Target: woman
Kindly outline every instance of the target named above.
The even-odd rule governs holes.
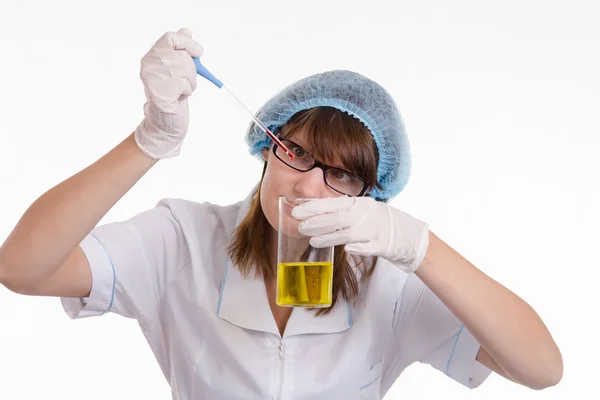
[[[386,203],[405,187],[410,170],[409,147],[395,103],[383,88],[361,75],[345,71],[332,71],[305,78],[284,89],[262,107],[258,117],[276,132],[295,157],[289,158],[253,125],[246,134],[250,152],[265,161],[262,179],[243,201],[228,206],[169,199],[127,221],[95,227],[108,210],[160,159],[178,156],[188,128],[188,98],[196,88],[196,72],[192,57],[202,57],[203,50],[186,29],[163,35],[141,61],[141,75],[147,99],[143,120],[136,131],[95,163],[43,194],[25,213],[0,249],[0,282],[17,293],[61,297],[66,312],[73,318],[101,315],[110,312],[137,319],[177,399],[254,399],[273,398],[302,399],[380,399],[406,367],[415,362],[427,363],[468,387],[476,387],[493,371],[530,388],[541,389],[557,384],[562,377],[562,358],[558,348],[538,315],[528,304],[473,266],[428,229],[428,225]],[[315,198],[291,211],[314,247],[335,246],[333,306],[320,310],[279,307],[275,301],[277,202],[278,196]]]

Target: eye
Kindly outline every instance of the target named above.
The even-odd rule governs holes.
[[[333,172],[335,179],[339,181],[347,181],[352,180],[355,178],[351,175],[350,175],[344,171],[335,169]]]
[[[295,156],[301,158],[306,154],[305,150],[301,147],[296,145],[286,143],[288,147],[293,152]]]
[[[305,152],[305,150],[304,149],[300,147],[296,147],[294,150],[294,154],[299,157],[300,157],[304,156]]]

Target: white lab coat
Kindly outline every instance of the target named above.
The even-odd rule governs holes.
[[[185,400],[200,399],[292,399],[296,400],[380,399],[406,367],[415,362],[426,362],[467,387],[477,387],[491,371],[474,360],[480,345],[459,321],[415,275],[408,275],[381,258],[370,280],[359,288],[359,303],[352,306],[343,301],[326,316],[318,317],[303,308],[294,308],[282,338],[272,315],[263,280],[243,277],[228,258],[227,247],[234,229],[247,213],[255,187],[244,201],[226,206],[175,199],[162,199],[156,207],[125,221],[98,226],[80,243],[91,266],[93,284],[90,296],[84,299],[62,298],[62,304],[70,318],[97,316],[110,311],[137,320],[172,389],[173,399]]]

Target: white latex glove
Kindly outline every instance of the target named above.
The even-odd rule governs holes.
[[[292,208],[292,216],[302,221],[299,225],[298,229],[300,233],[311,237],[310,244],[315,247],[325,247],[339,245],[345,245],[345,249],[348,253],[364,256],[379,256],[389,261],[407,273],[412,273],[420,266],[425,256],[429,242],[429,226],[404,212],[368,197],[343,197],[316,199]]]
[[[142,58],[140,76],[143,83],[147,101],[144,106],[144,119],[136,129],[134,135],[137,145],[145,154],[154,159],[160,159],[178,156],[189,125],[189,108],[187,99],[197,87],[197,72],[192,57],[201,57],[204,51],[202,46],[192,38],[191,32],[184,28],[176,32],[167,32],[155,43],[146,55]]]

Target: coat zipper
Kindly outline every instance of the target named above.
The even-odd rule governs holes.
[[[281,400],[282,396],[283,387],[284,373],[284,358],[285,360],[284,353],[284,348],[282,340],[280,343],[279,350],[279,355],[281,367],[280,376],[280,383],[279,387],[278,400]]]

